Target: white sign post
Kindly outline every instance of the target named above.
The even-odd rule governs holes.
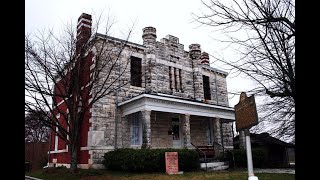
[[[259,177],[255,176],[254,177],[253,168],[252,153],[251,148],[250,133],[248,129],[245,130],[246,144],[246,149],[247,159],[248,175],[248,180],[258,180],[258,178]]]
[[[235,105],[235,112],[236,126],[236,130],[239,131],[244,130],[246,139],[246,151],[247,157],[248,177],[249,175],[248,180],[258,180],[258,176],[254,176],[253,169],[252,153],[251,149],[250,134],[249,129],[253,126],[257,124],[258,124],[258,116],[257,114],[255,100],[253,94],[252,96],[248,98],[245,92],[240,93],[240,99],[239,103]]]

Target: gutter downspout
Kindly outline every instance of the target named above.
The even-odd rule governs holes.
[[[120,64],[120,60],[119,58],[118,67],[118,77],[119,75],[118,82],[118,88],[116,90],[116,100],[115,105],[116,103],[115,118],[115,137],[114,144],[115,142],[114,149],[117,149],[118,148],[117,144],[118,124],[118,116],[119,110],[118,103],[119,105],[118,95],[119,91],[118,93],[120,86],[120,68],[121,62]]]

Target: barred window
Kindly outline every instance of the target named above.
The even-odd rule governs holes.
[[[131,67],[130,71],[131,75],[131,79],[130,84],[133,86],[142,87],[142,80],[141,63],[141,58],[139,58],[131,56]]]

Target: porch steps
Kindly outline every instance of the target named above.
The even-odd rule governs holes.
[[[206,170],[206,163],[207,165],[207,171],[215,171],[224,170],[229,168],[229,166],[227,162],[223,162],[219,161],[221,162],[214,162],[200,163],[200,169],[205,170]]]

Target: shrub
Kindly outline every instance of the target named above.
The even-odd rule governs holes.
[[[197,170],[199,167],[199,157],[198,153],[194,150],[184,149],[133,149],[126,148],[122,149],[119,149],[105,153],[103,163],[105,165],[106,169],[120,171],[143,172],[165,172],[165,152],[178,152],[178,160],[179,170],[184,171],[188,171]]]
[[[247,167],[247,160],[246,149],[234,149],[236,150],[228,151],[226,154],[228,160],[231,168],[232,168],[234,163],[236,167]],[[253,166],[259,168],[265,167],[266,166],[267,154],[265,150],[261,148],[253,148],[252,150],[252,154]]]

